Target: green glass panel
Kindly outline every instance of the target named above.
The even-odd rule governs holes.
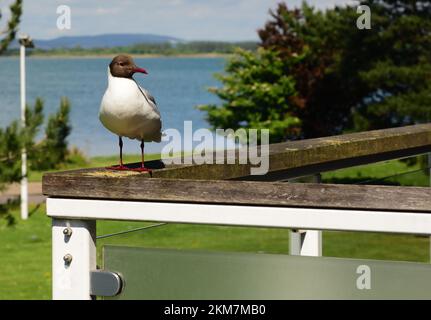
[[[125,281],[125,286],[121,294],[113,299],[271,299],[431,299],[431,265],[421,263],[395,262],[368,260],[290,256],[286,255],[209,252],[105,246],[104,251],[104,269],[119,272]]]

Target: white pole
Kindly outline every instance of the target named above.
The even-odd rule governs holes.
[[[22,156],[21,154],[22,161],[21,172],[22,176],[21,183],[21,218],[25,221],[28,217],[28,190],[27,167],[27,155],[25,147],[22,150]],[[26,94],[25,63],[25,46],[21,43],[20,50],[20,83],[21,105],[21,122],[22,128],[24,128],[26,119],[25,116]]]

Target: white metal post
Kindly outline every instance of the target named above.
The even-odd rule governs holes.
[[[318,230],[291,230],[290,235],[290,255],[313,256],[322,256],[322,231]]]
[[[318,230],[290,230],[290,255],[316,256],[322,256],[322,231]],[[319,174],[313,175],[315,183],[321,183],[321,175]]]
[[[289,251],[290,255],[301,255],[301,251],[303,240],[303,233],[305,233],[301,230],[291,229],[289,235]]]
[[[22,162],[21,171],[22,176],[21,183],[21,218],[25,220],[28,218],[28,190],[27,167],[27,155],[25,147],[22,150],[21,158]],[[25,54],[25,45],[21,43],[20,48],[20,84],[21,106],[21,125],[24,129],[26,120],[25,114],[26,100],[26,85]]]
[[[92,299],[90,292],[90,272],[96,270],[96,220],[71,220],[53,219],[52,228],[52,273],[53,277],[52,290],[54,300],[88,300]]]

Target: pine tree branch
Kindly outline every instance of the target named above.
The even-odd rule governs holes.
[[[6,28],[2,33],[2,34],[6,34],[4,38],[0,40],[0,54],[5,51],[10,44],[15,38],[18,27],[22,13],[22,0],[16,0],[10,7],[11,15]]]

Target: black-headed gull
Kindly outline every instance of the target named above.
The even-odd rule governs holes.
[[[156,104],[154,97],[146,90],[138,85],[133,76],[136,72],[147,74],[147,70],[137,67],[131,56],[125,55],[118,55],[111,62],[108,69],[108,86],[101,103],[99,115],[99,119],[106,128],[115,134],[119,136],[120,156],[120,165],[108,169],[120,170],[151,171],[144,166],[144,142],[161,142],[161,116]],[[141,141],[142,164],[140,168],[131,169],[123,165],[122,154],[122,149],[123,145],[122,136]]]

